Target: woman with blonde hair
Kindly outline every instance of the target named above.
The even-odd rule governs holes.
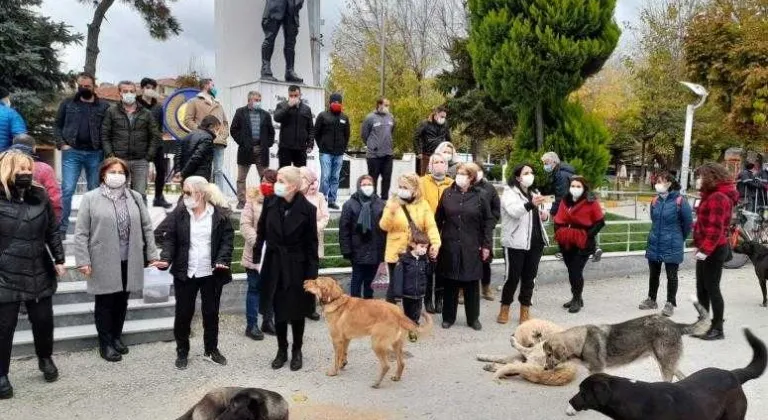
[[[395,304],[395,299],[393,287],[394,269],[399,259],[400,254],[406,252],[413,229],[417,229],[426,234],[430,239],[430,246],[429,257],[434,261],[437,257],[441,244],[440,234],[435,223],[435,216],[427,201],[423,197],[418,174],[414,173],[407,173],[400,176],[398,180],[398,190],[387,202],[379,224],[380,228],[387,233],[385,252],[385,261],[388,265],[390,282],[387,292],[387,301]]]
[[[195,302],[199,291],[201,298],[201,306],[204,334],[204,358],[220,365],[227,365],[227,360],[218,349],[219,306],[223,286],[232,280],[231,266],[234,240],[234,229],[230,218],[231,212],[225,199],[218,188],[201,176],[190,176],[183,181],[183,200],[166,218],[158,229],[163,235],[162,253],[158,268],[165,269],[170,265],[170,271],[173,276],[176,301],[174,331],[177,347],[176,369],[187,369],[190,346],[189,342],[191,323],[195,310]]]
[[[21,304],[25,304],[32,327],[35,349],[38,360],[38,366],[47,382],[58,380],[58,370],[51,357],[53,349],[53,313],[52,296],[56,290],[56,277],[65,275],[65,254],[57,228],[57,222],[52,206],[44,188],[32,183],[34,162],[31,157],[19,152],[0,153],[0,268],[0,358],[0,399],[13,398],[13,389],[8,379],[14,333]]]
[[[317,209],[318,249],[318,254],[319,258],[324,258],[324,230],[327,226],[330,218],[328,207],[328,203],[324,195],[319,192],[319,180],[317,175],[310,167],[299,167],[302,179],[301,191],[310,203],[314,205]],[[321,316],[314,310],[308,317],[317,322]]]
[[[274,196],[265,199],[256,231],[257,237],[253,252],[253,261],[261,275],[261,288],[260,311],[262,315],[267,316],[274,313],[275,326],[278,343],[277,354],[271,365],[273,369],[281,369],[288,360],[288,340],[287,336],[288,324],[291,324],[293,342],[290,369],[294,371],[301,369],[303,365],[302,351],[305,320],[314,310],[314,297],[305,291],[303,285],[305,280],[317,278],[319,266],[317,229],[317,210],[301,192],[302,178],[299,168],[288,166],[278,170],[277,182],[274,186]]]
[[[108,362],[118,362],[130,351],[121,339],[130,293],[143,290],[144,268],[157,260],[152,222],[141,194],[128,188],[129,170],[126,162],[117,158],[107,158],[102,164],[99,171],[100,187],[85,194],[80,203],[75,233],[75,254],[78,271],[85,277],[89,294],[95,294],[94,319],[99,339],[100,356]]]

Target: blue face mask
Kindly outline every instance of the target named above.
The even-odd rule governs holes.
[[[274,192],[276,196],[281,197],[285,197],[287,188],[285,184],[280,182],[274,184]]]
[[[553,165],[549,164],[545,164],[544,167],[545,172],[549,172],[548,173],[553,171]]]
[[[211,96],[215,98],[217,96],[217,92],[218,92],[216,88],[215,87],[211,89],[210,90],[209,92]]]

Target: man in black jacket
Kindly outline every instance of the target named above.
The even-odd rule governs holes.
[[[178,143],[175,153],[173,173],[180,175],[182,181],[193,175],[202,176],[210,182],[212,178],[213,147],[213,141],[221,127],[221,122],[215,117],[210,115],[203,118],[197,129],[188,135]]]
[[[121,96],[121,102],[111,107],[107,112],[103,122],[101,135],[105,158],[112,157],[120,158],[127,163],[130,173],[131,189],[140,193],[146,201],[146,193],[149,162],[154,159],[160,137],[160,133],[155,120],[149,110],[142,107],[137,103],[136,85],[129,81],[122,81],[117,85]]]
[[[230,134],[238,145],[237,160],[238,169],[237,184],[238,209],[244,208],[246,197],[246,179],[251,168],[255,163],[260,179],[264,171],[269,165],[269,148],[273,145],[275,132],[271,115],[262,108],[262,98],[260,93],[252,90],[248,95],[248,105],[237,109],[231,124]]]
[[[165,200],[164,195],[164,191],[168,169],[168,160],[165,155],[172,151],[173,142],[167,141],[163,141],[163,107],[159,100],[160,96],[157,90],[158,85],[156,80],[146,77],[140,81],[140,85],[142,92],[137,98],[139,105],[150,111],[161,135],[153,161],[155,168],[155,197],[152,205],[169,209],[172,205]]]
[[[426,173],[430,157],[441,143],[447,142],[451,142],[450,130],[446,124],[447,111],[445,107],[439,106],[433,110],[429,117],[418,126],[414,136],[414,150],[418,158],[417,169],[420,177]]]
[[[332,209],[340,209],[336,203],[339,180],[343,159],[343,154],[346,152],[350,136],[350,125],[348,117],[342,111],[342,94],[335,93],[330,96],[329,105],[329,110],[321,112],[316,119],[315,126],[316,139],[320,153],[319,157],[321,168],[320,192],[325,196],[328,202],[328,207]]]
[[[301,92],[300,87],[292,84],[289,88],[289,100],[279,103],[274,113],[274,120],[280,124],[278,156],[280,168],[292,165],[298,167],[306,166],[308,152],[313,148],[314,136],[314,130],[311,108],[301,101]]]

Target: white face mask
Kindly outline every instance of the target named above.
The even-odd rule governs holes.
[[[445,159],[446,163],[449,163],[453,161],[453,154],[451,153],[443,153],[444,161]]]
[[[158,98],[159,96],[159,94],[153,89],[149,88],[145,88],[142,93],[143,95],[144,96],[150,98]]]
[[[572,196],[574,199],[578,199],[582,196],[583,192],[583,188],[575,187],[571,187],[569,191]]]
[[[665,184],[655,184],[655,188],[656,192],[660,194],[664,194],[668,192],[669,190],[669,186]]]
[[[482,171],[478,171],[477,174],[476,178],[477,182],[481,181],[483,178],[484,173]]]
[[[120,188],[124,186],[126,182],[126,175],[117,173],[107,173],[105,177],[104,183],[110,188],[115,189]]]
[[[470,184],[468,175],[461,174],[457,174],[455,180],[456,184],[461,188],[467,188]]]
[[[287,193],[287,188],[286,184],[279,182],[274,184],[274,192],[276,196],[281,197],[285,197]]]
[[[702,180],[701,178],[697,178],[695,182],[696,189],[699,190],[702,188]]]
[[[536,177],[532,174],[526,174],[521,176],[520,183],[523,187],[528,188],[532,186]]]
[[[384,114],[388,114],[389,112],[389,107],[387,106],[382,106],[380,112]]]
[[[188,209],[193,210],[198,206],[198,204],[197,200],[192,197],[186,197],[188,198],[184,198],[183,202],[185,207]]]
[[[442,125],[445,124],[446,119],[442,117],[439,117],[435,119],[435,121],[438,125]]]
[[[412,198],[412,194],[410,190],[403,188],[399,188],[397,194],[400,199],[405,200],[409,200]]]
[[[127,105],[131,105],[135,103],[136,99],[136,94],[134,93],[123,93],[122,95],[121,93],[122,101],[123,103]]]
[[[362,194],[368,197],[369,197],[373,194],[374,190],[374,187],[371,185],[365,185],[360,187],[360,192],[361,190]]]

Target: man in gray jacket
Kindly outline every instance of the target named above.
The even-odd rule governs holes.
[[[376,101],[376,110],[368,115],[361,126],[361,137],[367,148],[367,159],[368,173],[372,177],[375,190],[377,190],[379,175],[382,178],[380,196],[383,200],[387,200],[391,181],[393,162],[393,134],[395,126],[395,120],[389,110],[390,102],[387,98],[381,97]]]

